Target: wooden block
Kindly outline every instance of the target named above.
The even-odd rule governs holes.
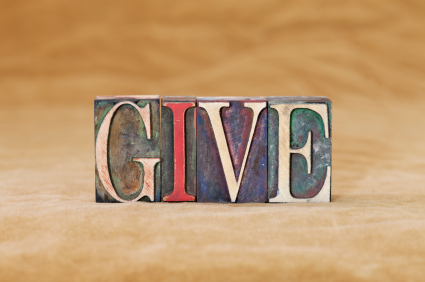
[[[230,202],[244,203],[255,202],[267,202],[267,104],[265,98],[214,97],[216,98],[197,98],[197,202],[219,202],[223,203]]]
[[[96,97],[95,102],[95,138],[96,170],[95,174],[96,196],[96,202],[125,202],[142,200],[143,201],[160,201],[160,102],[158,96],[131,96],[127,97]]]
[[[195,201],[196,189],[196,97],[162,97],[161,144],[162,172],[161,183],[163,201],[172,201],[176,202],[189,201]]]
[[[269,149],[268,162],[269,202],[330,202],[331,196],[331,152],[332,144],[331,140],[332,132],[331,124],[332,118],[331,110],[332,106],[331,101],[325,97],[268,97],[268,137]]]

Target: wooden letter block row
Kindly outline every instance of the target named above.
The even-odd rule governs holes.
[[[331,202],[331,193],[332,105],[330,99],[323,97],[268,97],[264,98],[220,97],[198,98],[192,97],[119,96],[115,97],[96,97],[95,102],[95,153],[96,163],[95,174],[96,202],[130,202],[135,201],[166,202],[247,203]]]

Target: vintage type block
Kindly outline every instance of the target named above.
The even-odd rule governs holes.
[[[173,201],[177,202],[186,201],[195,201],[196,189],[196,97],[162,97],[161,144],[162,174],[161,181],[162,195],[163,201]]]
[[[197,117],[197,202],[236,202],[240,203],[259,202],[267,202],[267,104],[265,98],[245,98],[218,97],[214,98],[198,98]]]
[[[96,196],[96,202],[125,202],[142,200],[143,201],[160,201],[160,101],[158,96],[134,96],[130,97],[97,97],[95,101],[95,146],[96,168],[95,174]]]
[[[269,151],[268,160],[269,202],[330,202],[331,188],[331,140],[332,132],[331,123],[332,119],[331,110],[331,101],[324,97],[268,97],[268,137]]]

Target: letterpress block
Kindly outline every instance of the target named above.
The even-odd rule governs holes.
[[[195,201],[196,189],[196,97],[162,97],[161,144],[162,174],[161,183],[163,201],[172,201],[176,202],[187,201]]]
[[[269,151],[268,160],[269,202],[330,202],[331,197],[331,136],[332,132],[331,125],[332,117],[331,113],[332,105],[330,99],[323,97],[268,97],[268,137]]]
[[[267,201],[267,104],[265,98],[239,98],[235,97],[217,98],[197,98],[197,202],[234,202],[243,203]]]
[[[158,96],[131,96],[127,97],[96,97],[95,102],[95,147],[96,167],[95,174],[96,202],[125,202],[142,200],[143,201],[160,201],[160,102]]]

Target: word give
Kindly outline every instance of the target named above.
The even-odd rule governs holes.
[[[118,96],[114,97],[96,97],[95,102],[95,156],[96,160],[95,181],[97,202],[125,202],[140,201],[163,202],[252,203],[276,203],[331,202],[331,166],[332,102],[326,97],[268,97],[264,98],[222,97],[197,98],[193,97]]]

